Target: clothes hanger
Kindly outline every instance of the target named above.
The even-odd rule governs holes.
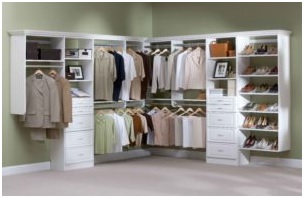
[[[138,108],[134,109],[137,113],[145,113],[142,109]]]
[[[151,53],[151,55],[155,55],[155,54],[160,52],[160,49],[156,49],[155,51]]]
[[[167,116],[164,117],[167,118],[172,116],[178,113],[179,112],[185,112],[184,108],[182,107],[181,107],[176,111]]]
[[[195,111],[191,108],[188,108],[185,112],[179,115],[180,116],[182,116],[188,114],[189,116],[189,114],[194,112]]]
[[[167,107],[164,107],[160,110],[165,113],[167,112],[171,112],[170,111]]]
[[[51,69],[49,73],[49,77],[50,76],[54,78],[58,75],[56,70],[52,69]]]
[[[201,116],[205,116],[206,115],[204,110],[200,109],[202,108],[197,108],[194,112],[189,115],[190,116],[192,116],[196,114],[196,115]],[[201,114],[202,115],[199,114],[200,112]]]
[[[130,115],[134,115],[134,113],[131,109],[127,109],[126,108],[125,113],[128,113]]]
[[[34,74],[37,80],[38,79],[42,79],[42,78],[44,74],[39,68],[38,70],[36,70]]]
[[[164,49],[162,52],[161,51],[159,55],[161,55],[167,52],[169,52],[169,50],[168,49]]]
[[[45,74],[39,69],[37,69],[34,74]]]
[[[118,114],[124,114],[126,112],[122,109],[117,109],[116,112]]]

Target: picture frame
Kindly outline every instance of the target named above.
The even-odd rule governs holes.
[[[78,80],[83,80],[84,78],[82,67],[81,65],[69,65],[68,68],[68,72],[70,73],[74,73],[75,78],[73,79]]]
[[[226,78],[227,76],[227,70],[229,63],[229,61],[218,61],[217,63],[216,61],[214,76],[214,78]]]

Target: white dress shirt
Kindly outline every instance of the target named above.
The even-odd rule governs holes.
[[[120,98],[123,100],[130,100],[130,89],[132,80],[136,77],[136,73],[134,61],[133,57],[124,51],[122,52],[124,53],[118,52],[118,53],[122,55],[124,59],[125,71],[125,79],[126,80],[122,81],[122,86],[120,94]]]
[[[166,59],[167,57],[159,55],[155,55],[154,58],[153,67],[153,71],[152,86],[151,91],[152,93],[156,93],[157,89],[164,89],[165,87],[165,75],[166,71],[167,63]],[[157,86],[158,84],[158,88]]]
[[[176,76],[175,89],[173,90],[179,90],[181,86],[183,83],[183,76],[185,68],[185,63],[187,55],[191,52],[187,50],[179,54],[177,58],[176,69]]]

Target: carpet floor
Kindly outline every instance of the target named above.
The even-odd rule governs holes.
[[[92,168],[74,170],[65,172],[57,171],[44,171],[17,175],[5,176],[2,177],[2,195],[23,195],[29,196],[38,195],[45,196],[50,195],[57,196],[61,195],[78,196],[88,196],[93,195],[108,196],[112,195],[121,196],[125,195],[130,196],[134,196],[138,195],[147,196],[151,195],[158,196],[176,196],[180,195],[187,196],[198,196],[219,195],[234,196],[232,195],[251,196],[261,195],[268,196],[275,196],[302,195],[302,169],[280,167],[260,166],[232,166],[208,164],[200,160],[195,160],[176,158],[152,156],[143,158],[100,164],[96,165]]]

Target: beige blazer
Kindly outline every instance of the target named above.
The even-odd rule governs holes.
[[[186,58],[185,67],[185,71],[183,75],[184,75],[182,87],[184,90],[187,89],[205,89],[206,85],[205,84],[205,72],[206,68],[205,59],[205,51],[199,47],[198,47],[190,53],[188,55]]]
[[[60,107],[58,91],[56,83],[52,78],[48,76],[43,74],[41,79],[35,77],[35,73],[27,78],[26,83],[26,115],[23,117],[25,122],[25,127],[42,128],[55,128],[57,123],[60,121]]]
[[[55,79],[58,91],[59,96],[60,108],[60,121],[56,126],[57,129],[47,129],[46,133],[47,131],[46,137],[49,139],[58,139],[60,136],[60,129],[63,128],[68,127],[68,123],[72,123],[72,101],[70,84],[68,80],[61,76],[57,75]]]

